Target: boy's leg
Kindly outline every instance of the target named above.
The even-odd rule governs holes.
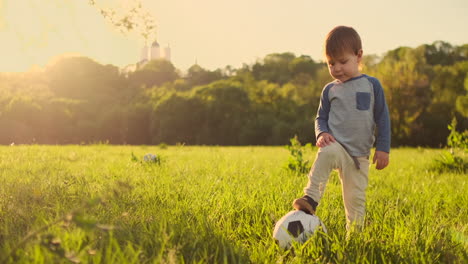
[[[298,210],[302,210],[312,214],[315,213],[315,208],[318,204],[324,192],[327,181],[332,170],[338,168],[338,161],[342,151],[342,147],[336,142],[319,149],[312,167],[308,175],[308,183],[304,190],[305,196],[301,198],[294,200],[293,207]]]
[[[368,157],[357,157],[360,164],[360,170],[356,168],[354,163],[345,163],[340,171],[340,177],[342,184],[343,199],[347,221],[347,227],[348,231],[354,224],[358,227],[362,226],[365,214],[365,193],[368,183],[369,162]]]

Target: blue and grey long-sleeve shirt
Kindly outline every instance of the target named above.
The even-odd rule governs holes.
[[[383,89],[378,79],[364,74],[351,79],[343,83],[336,81],[329,83],[323,89],[315,123],[315,134],[317,139],[321,133],[326,132],[332,134],[347,150],[351,156],[369,156],[371,147],[376,141],[376,150],[383,151],[389,153],[390,149],[390,134],[391,134],[389,113],[384,94]],[[377,132],[375,138],[374,133],[377,127]]]

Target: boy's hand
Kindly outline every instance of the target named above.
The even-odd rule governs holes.
[[[319,147],[324,147],[332,143],[333,142],[335,142],[335,138],[330,134],[325,132],[323,133],[321,133],[318,138],[316,144]]]
[[[383,169],[388,166],[389,162],[389,154],[385,152],[376,150],[374,155],[373,158],[373,163],[374,165],[377,161],[376,168],[378,170],[379,170]]]

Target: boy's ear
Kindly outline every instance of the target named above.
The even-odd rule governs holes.
[[[364,50],[360,49],[357,54],[358,60],[360,62],[362,58],[363,54],[363,51]]]
[[[361,58],[362,58],[363,54],[363,51],[364,50],[360,49],[357,54],[358,57]]]

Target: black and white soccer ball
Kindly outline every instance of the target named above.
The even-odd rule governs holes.
[[[154,163],[158,163],[159,165],[160,161],[160,157],[154,154],[149,153],[145,155],[144,156],[143,158],[144,162]]]
[[[327,232],[326,228],[320,219],[315,215],[311,215],[299,210],[290,211],[277,222],[274,229],[273,236],[276,240],[281,248],[288,248],[292,245],[293,241],[300,243],[306,242],[317,230],[321,228],[323,232]]]

